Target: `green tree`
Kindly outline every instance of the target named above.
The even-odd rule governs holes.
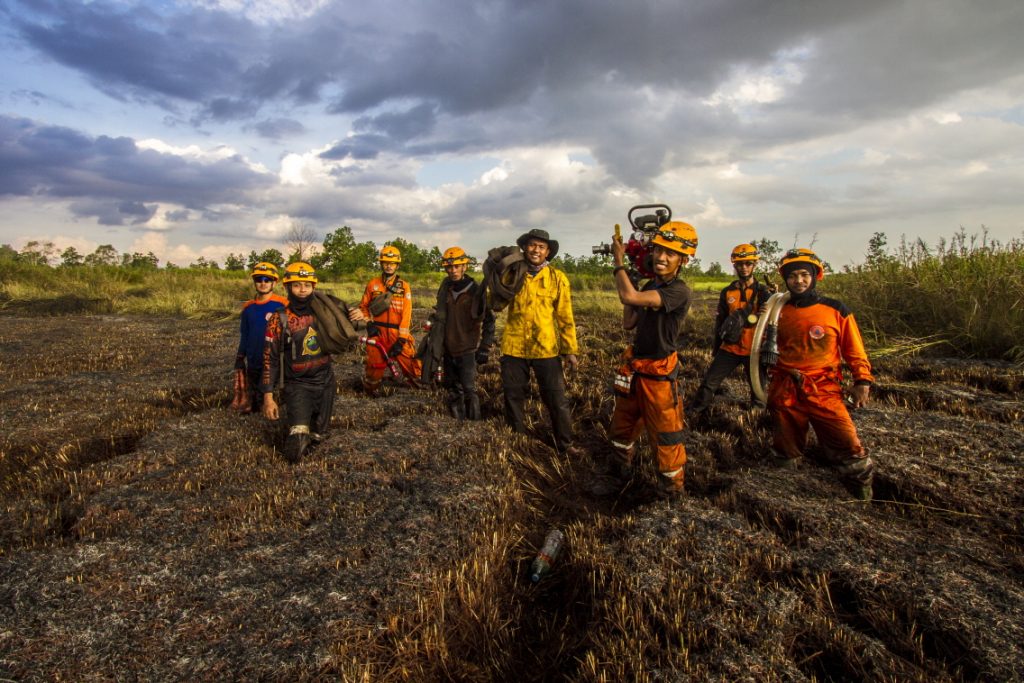
[[[884,232],[875,232],[869,241],[866,256],[866,265],[870,268],[876,268],[892,258],[888,253],[887,246],[887,238]]]
[[[188,267],[195,269],[219,270],[220,268],[217,262],[213,260],[209,260],[202,256],[201,256]]]
[[[408,273],[422,273],[431,271],[432,261],[430,252],[421,248],[414,244],[409,242],[402,238],[397,238],[393,240],[385,243],[385,247],[389,245],[398,248],[401,253],[402,260],[401,265],[401,270]],[[435,266],[434,270],[440,266],[440,254],[439,252],[433,262]]]
[[[553,261],[554,266],[567,273],[576,274],[606,274],[612,266],[612,259],[611,255],[599,254],[593,254],[589,256],[584,256],[574,257],[569,254],[559,254]]]
[[[224,262],[225,269],[229,271],[240,271],[245,269],[245,265],[244,257],[240,254],[229,253]]]
[[[17,259],[18,255],[17,251],[12,248],[9,244],[2,244],[0,247],[0,260],[4,260],[13,261]]]
[[[19,253],[19,260],[36,265],[42,265],[47,266],[56,254],[56,248],[52,241],[41,241],[33,240],[26,243]]]
[[[312,257],[310,263],[318,270],[322,270],[335,276],[361,269],[372,269],[377,265],[378,250],[373,242],[356,243],[351,229],[347,225],[327,234],[323,242],[320,252]],[[403,250],[403,269],[405,266],[405,251]]]
[[[95,251],[84,258],[84,264],[91,266],[113,266],[118,264],[119,260],[118,253],[111,244],[105,244],[97,247]]]
[[[725,272],[722,265],[716,261],[711,264],[707,269],[704,274],[708,276],[717,277],[721,277],[725,276]]]
[[[122,256],[122,266],[135,269],[146,269],[150,270],[158,268],[159,260],[152,251],[145,253],[135,252],[131,254],[125,253]]]
[[[777,240],[770,240],[766,238],[750,242],[757,248],[760,255],[760,259],[755,270],[771,272],[776,268],[782,249]]]
[[[279,250],[272,248],[265,250],[259,254],[257,256],[250,266],[251,267],[260,262],[268,262],[280,268],[284,267],[285,259],[283,255]]]
[[[426,254],[428,265],[428,270],[433,271],[441,270],[442,253],[440,249],[435,245]],[[472,258],[471,260],[471,266],[472,264]]]
[[[61,266],[68,267],[72,267],[81,266],[83,263],[83,257],[74,246],[69,246],[61,252],[60,256],[61,260]]]

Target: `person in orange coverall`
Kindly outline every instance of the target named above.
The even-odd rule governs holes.
[[[353,321],[367,321],[368,336],[374,343],[367,345],[367,355],[363,381],[364,390],[371,395],[376,393],[388,368],[387,359],[394,361],[400,369],[402,377],[410,386],[417,386],[421,371],[421,362],[415,358],[415,341],[410,332],[412,309],[411,286],[396,274],[401,262],[401,254],[397,248],[389,245],[382,248],[378,256],[382,273],[367,284],[360,304],[350,311],[349,318]]]
[[[841,302],[821,295],[816,289],[816,283],[824,277],[823,263],[813,251],[806,249],[792,249],[783,256],[779,268],[791,296],[779,315],[777,335],[779,358],[773,369],[767,397],[774,428],[772,450],[775,463],[784,467],[797,467],[805,447],[810,425],[813,429],[827,459],[836,465],[843,483],[859,499],[869,501],[872,496],[873,463],[861,443],[847,409],[842,388],[842,363],[848,365],[854,381],[848,400],[854,408],[867,405],[873,378],[858,326],[851,311]]]
[[[679,359],[677,352],[682,323],[689,309],[691,298],[690,288],[679,278],[680,269],[695,253],[698,239],[695,229],[687,223],[674,221],[661,226],[652,241],[652,260],[655,276],[638,291],[632,284],[623,261],[626,250],[620,237],[613,238],[612,247],[615,283],[623,310],[623,328],[635,330],[634,342],[623,353],[624,363],[615,375],[615,406],[608,434],[619,475],[624,478],[631,475],[635,440],[646,426],[651,447],[656,451],[658,472],[658,495],[671,498],[683,491],[686,454],[683,442],[684,426],[682,403],[678,385]]]
[[[760,256],[755,244],[745,243],[735,247],[730,256],[737,278],[721,291],[715,321],[712,346],[713,358],[699,387],[690,411],[695,418],[707,410],[713,402],[716,391],[737,366],[743,366],[749,386],[749,359],[754,330],[758,317],[771,294],[766,285],[757,283],[754,272]],[[722,331],[727,321],[734,315],[741,315],[744,323],[737,339],[723,338]],[[765,405],[758,400],[751,387],[751,408],[764,409]],[[761,381],[765,384],[765,378],[762,374]]]

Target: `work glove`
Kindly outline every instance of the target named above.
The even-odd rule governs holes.
[[[478,366],[486,365],[489,360],[489,348],[479,347],[475,354],[475,361]]]
[[[396,358],[401,354],[406,342],[405,338],[398,338],[386,353],[391,358]]]
[[[251,408],[248,391],[246,374],[243,369],[236,369],[234,373],[233,394],[233,399],[231,405],[231,409],[242,412],[249,412]]]

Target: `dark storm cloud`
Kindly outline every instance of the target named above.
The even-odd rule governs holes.
[[[144,203],[165,201],[197,209],[211,203],[237,201],[245,192],[273,184],[275,179],[254,172],[238,156],[202,164],[173,155],[138,148],[130,138],[101,136],[92,138],[66,127],[38,125],[28,119],[0,116],[0,195],[38,195],[67,198],[82,197],[114,201],[117,216],[151,217],[153,211],[143,207]]]
[[[706,95],[735,63],[759,63],[814,32],[868,14],[883,1],[835,4],[775,0],[752,3],[741,0],[677,3],[574,0],[560,3],[453,3],[437,1],[406,6],[385,5],[391,12],[334,3],[307,18],[265,26],[228,13],[197,8],[159,13],[144,6],[107,3],[72,4],[17,3],[11,22],[27,43],[54,59],[127,96],[177,99],[198,104],[205,117],[250,116],[260,103],[276,98],[315,103],[326,85],[342,91],[330,104],[331,110],[357,114],[389,102],[416,100],[436,102],[441,112],[456,116],[515,105],[535,96],[551,97],[614,77],[626,98],[634,87],[651,86]]]
[[[164,212],[164,218],[169,222],[175,223],[180,222],[185,222],[189,220],[192,212],[182,209],[184,210],[172,210]]]
[[[328,3],[309,16],[264,25],[231,13],[195,7],[153,10],[144,5],[106,2],[46,4],[13,1],[10,22],[26,44],[88,77],[107,93],[153,102],[173,112],[180,105],[190,108],[193,123],[256,118],[265,103],[307,105],[324,99],[326,111],[356,117],[354,134],[323,155],[328,159],[376,159],[382,154],[478,153],[506,147],[553,144],[584,145],[621,180],[639,185],[671,164],[693,164],[849,129],[872,119],[927,106],[964,90],[994,82],[1019,72],[1024,45],[1016,36],[1024,20],[1024,2],[1003,0],[976,5],[965,0],[867,0],[855,3],[817,3],[798,0],[691,0],[687,2],[586,0],[545,3],[505,0],[483,3],[422,2]],[[709,106],[703,101],[739,70],[767,69],[790,51],[801,68],[800,79],[775,103],[750,105],[758,114],[754,123],[738,117],[728,105]],[[256,124],[261,135],[276,132],[272,124]]]
[[[69,209],[73,215],[83,218],[95,218],[98,224],[107,226],[138,225],[146,223],[153,215],[157,209],[156,205],[148,206],[139,202],[123,202],[93,199],[87,199],[69,203]]]
[[[388,112],[372,116],[362,116],[353,121],[353,128],[356,133],[346,138],[321,154],[321,158],[332,160],[339,160],[347,158],[362,160],[373,159],[383,152],[397,152],[403,154],[411,154],[410,149],[406,142],[427,134],[436,127],[436,107],[425,103],[403,112]],[[430,144],[430,153],[436,152],[437,144]]]
[[[256,131],[261,137],[272,140],[278,140],[289,137],[300,135],[307,131],[306,127],[300,122],[293,119],[285,118],[276,118],[274,119],[267,119],[252,125],[252,129]]]

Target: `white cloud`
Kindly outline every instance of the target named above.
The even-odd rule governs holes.
[[[704,104],[711,107],[726,106],[738,113],[743,112],[748,106],[768,104],[781,100],[792,87],[800,84],[804,80],[805,67],[803,62],[811,56],[813,50],[808,46],[800,49],[782,51],[770,62],[763,65],[739,65],[733,68],[730,78],[719,85],[711,95],[703,100]]]

